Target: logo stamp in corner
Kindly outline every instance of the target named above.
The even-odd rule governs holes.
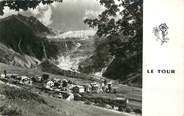
[[[156,37],[156,40],[160,40],[162,46],[164,43],[168,43],[169,38],[167,37],[168,33],[168,29],[169,29],[166,23],[161,23],[160,25],[153,28],[153,32]]]

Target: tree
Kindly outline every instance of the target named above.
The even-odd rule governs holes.
[[[7,0],[5,1],[1,1],[0,4],[0,15],[3,15],[4,14],[3,10],[5,6],[8,6],[10,9],[18,11],[21,9],[24,10],[28,10],[28,8],[33,8],[33,9],[37,7],[40,3],[46,4],[50,4],[54,2],[54,1],[61,2],[63,1],[61,0],[36,0],[32,1],[28,0]]]
[[[88,24],[90,27],[95,28],[96,26],[97,30],[96,35],[101,39],[105,38],[110,46],[110,48],[109,53],[116,56],[125,56],[136,53],[142,53],[142,41],[143,33],[142,35],[143,27],[143,1],[141,0],[99,0],[100,4],[105,7],[105,10],[95,18],[93,19],[88,18],[84,20],[84,23]]]

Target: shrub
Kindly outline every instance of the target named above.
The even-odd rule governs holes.
[[[22,112],[18,107],[9,105],[4,105],[0,107],[0,112],[2,112],[2,115],[9,116],[22,116]]]
[[[46,102],[42,97],[35,93],[33,93],[30,91],[26,89],[18,88],[11,87],[4,85],[5,86],[1,88],[3,89],[0,91],[0,95],[1,94],[5,95],[8,99],[19,99],[30,100],[34,100],[40,103],[47,104]]]

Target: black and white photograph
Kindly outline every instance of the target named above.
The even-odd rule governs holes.
[[[0,116],[142,116],[142,111],[143,59],[143,0],[1,0],[0,3]],[[167,45],[166,33],[163,40],[156,42],[159,44]],[[163,36],[158,36],[158,28],[154,28],[155,40]]]

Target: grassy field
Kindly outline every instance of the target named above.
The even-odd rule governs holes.
[[[27,90],[21,88],[11,87],[2,83],[0,85],[0,113],[1,115],[16,116],[61,116],[59,115],[68,116],[64,114],[66,113],[64,112],[58,112],[56,109],[52,108],[42,96],[38,95]]]
[[[95,106],[82,104],[81,102],[69,101],[71,102],[60,99],[54,98],[43,93],[39,95],[30,91],[21,88],[11,87],[6,85],[2,83],[0,83],[0,115],[17,116],[129,116],[129,115],[125,113],[117,112],[100,108]]]
[[[106,109],[91,105],[87,105],[80,102],[74,101],[67,101],[65,100],[52,97],[42,92],[42,93],[38,95],[34,90],[26,90],[14,87],[12,87],[8,86],[4,87],[3,83],[0,83],[0,115],[11,113],[9,114],[14,114],[9,116],[128,116],[131,114],[124,113]],[[11,66],[4,64],[0,63],[0,73],[4,72],[2,71],[6,69],[8,73],[15,73],[17,74],[31,76],[36,75],[40,75],[44,73],[34,69],[25,69],[18,67]],[[74,78],[69,78],[70,79],[77,82],[78,83],[89,83],[89,81],[87,80],[78,79]],[[51,78],[58,78],[62,79],[66,78],[68,79],[68,77],[61,76],[55,75],[50,74]]]

